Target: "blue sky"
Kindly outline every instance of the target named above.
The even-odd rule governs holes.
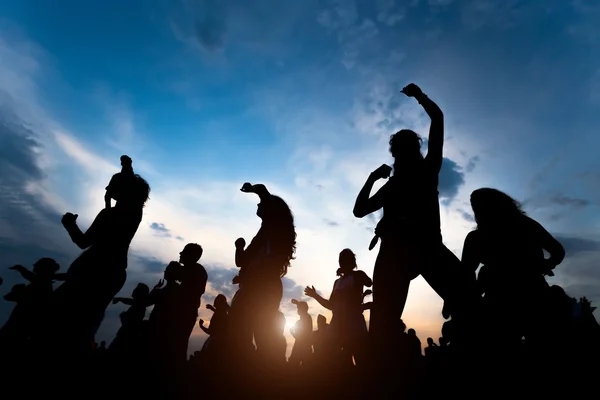
[[[5,280],[4,292],[17,280],[6,268],[17,262],[30,266],[40,256],[53,255],[66,268],[77,252],[60,225],[60,215],[67,211],[78,213],[85,227],[103,206],[103,190],[123,153],[132,156],[136,170],[149,181],[153,189],[140,230],[132,245],[126,295],[139,280],[154,285],[168,261],[174,259],[186,241],[202,243],[211,282],[204,303],[220,290],[230,295],[235,238],[242,236],[249,240],[260,225],[255,213],[257,199],[239,192],[242,182],[263,182],[287,200],[295,214],[298,230],[298,253],[286,281],[285,310],[291,323],[296,318],[287,301],[309,283],[327,296],[334,282],[338,251],[348,246],[357,253],[360,267],[371,275],[375,252],[367,252],[375,219],[356,220],[351,213],[354,198],[369,172],[390,159],[387,150],[388,135],[405,126],[426,135],[428,122],[417,104],[398,93],[403,86],[414,81],[445,110],[447,133],[444,164],[440,185],[443,235],[446,243],[459,257],[464,237],[473,226],[468,199],[471,190],[484,186],[498,187],[524,202],[526,211],[560,238],[569,255],[551,282],[562,284],[570,294],[600,301],[600,273],[595,266],[599,251],[600,161],[597,156],[600,100],[600,5],[596,1],[532,0],[408,0],[307,0],[298,2],[226,0],[97,2],[29,0],[0,1],[0,233],[0,249],[6,264],[0,271]],[[413,283],[404,319],[423,337],[439,335],[441,302],[420,278]],[[118,326],[116,315],[123,309],[110,307],[100,337],[109,339]],[[192,348],[204,338],[197,329]],[[4,318],[9,309],[5,303],[0,310]],[[314,316],[322,309],[311,303]]]

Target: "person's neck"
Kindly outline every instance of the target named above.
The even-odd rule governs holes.
[[[191,267],[195,267],[197,264],[197,262],[188,262],[186,263],[182,263],[183,267],[187,267],[185,268]]]
[[[138,208],[134,203],[125,202],[121,201],[122,202],[116,202],[114,208],[132,210]]]

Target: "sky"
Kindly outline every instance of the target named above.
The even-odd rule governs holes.
[[[525,211],[552,232],[564,245],[568,255],[549,282],[563,286],[570,295],[600,302],[600,273],[596,261],[600,255],[600,169],[599,148],[600,70],[600,2],[593,0],[307,0],[292,2],[269,0],[145,0],[92,2],[69,0],[0,0],[0,239],[2,295],[21,278],[7,268],[17,263],[30,267],[41,256],[55,257],[65,271],[79,252],[59,223],[64,212],[78,213],[80,226],[86,228],[103,206],[104,189],[124,153],[132,157],[135,170],[150,182],[152,193],[129,255],[128,280],[120,295],[128,296],[139,281],[153,287],[187,242],[197,242],[205,248],[202,260],[210,276],[199,317],[211,319],[204,307],[217,293],[234,294],[234,241],[241,236],[248,242],[259,228],[255,197],[238,191],[244,182],[263,183],[288,202],[296,218],[298,250],[285,281],[282,305],[289,327],[297,318],[289,299],[303,299],[303,287],[313,285],[327,298],[332,290],[339,252],[345,247],[356,251],[359,268],[371,275],[377,250],[367,251],[379,215],[357,220],[351,213],[355,197],[370,172],[383,163],[391,163],[387,142],[391,133],[406,127],[426,136],[429,122],[419,105],[399,92],[407,83],[416,82],[444,111],[446,127],[445,158],[439,181],[443,241],[460,258],[464,236],[475,227],[468,200],[472,189],[494,186],[523,202]],[[440,336],[442,302],[420,277],[413,281],[403,319],[424,340]],[[119,325],[118,316],[125,306],[109,306],[97,339],[110,342]],[[199,349],[206,336],[196,327],[190,342],[190,352]],[[0,323],[8,317],[12,304],[1,301]],[[314,316],[325,311],[312,300],[310,313]]]

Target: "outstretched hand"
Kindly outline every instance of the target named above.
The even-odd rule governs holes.
[[[216,310],[214,306],[210,304],[207,304],[206,307],[207,309],[212,311],[215,312]]]
[[[379,179],[385,179],[389,177],[392,171],[392,169],[389,165],[383,164],[371,173],[371,175],[374,179],[378,180]]]
[[[15,265],[9,268],[11,270],[17,271],[21,271],[27,268],[23,267],[25,266],[19,265]]]
[[[294,299],[291,299],[291,303],[295,305],[299,304],[298,303],[298,300]]]
[[[164,284],[164,280],[162,279],[160,279],[158,283],[154,286],[154,289],[160,289],[162,288]]]
[[[240,275],[236,275],[232,280],[232,284],[239,284],[240,279],[239,276]]]
[[[415,84],[411,83],[405,87],[400,91],[409,97],[417,97],[423,94],[422,90]]]
[[[73,214],[69,212],[68,212],[62,217],[61,222],[63,225],[64,226],[73,225],[75,224],[78,217],[78,214]]]
[[[304,291],[304,294],[309,297],[314,298],[318,295],[317,294],[316,290],[313,285],[312,287],[307,286]]]

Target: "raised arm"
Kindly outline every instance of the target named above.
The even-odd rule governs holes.
[[[414,97],[422,106],[430,118],[431,122],[428,140],[428,150],[426,158],[438,173],[441,168],[443,157],[444,131],[444,118],[443,113],[436,103],[427,97],[417,85],[411,83],[401,91],[410,97]]]
[[[309,287],[306,287],[304,293],[305,291],[305,295],[314,299],[322,306],[327,309],[332,310],[332,308],[330,300],[324,298],[317,293],[315,288],[313,286]]]
[[[198,322],[198,324],[202,331],[208,335],[211,335],[210,326],[209,327],[205,327],[204,324],[205,321],[201,319]]]
[[[66,273],[55,273],[53,277],[54,280],[63,281],[67,280],[68,276],[68,274]]]
[[[353,213],[356,218],[362,218],[382,208],[383,206],[384,192],[382,187],[374,196],[370,197],[371,192],[374,184],[377,180],[389,177],[391,172],[391,167],[384,164],[370,174],[367,180],[357,196],[354,208]]]
[[[74,243],[81,249],[85,249],[91,246],[94,241],[96,233],[99,229],[99,225],[104,217],[105,210],[102,210],[97,216],[92,224],[84,234],[77,225],[76,220],[78,216],[77,214],[67,213],[62,217],[62,223]]]
[[[271,195],[270,193],[264,184],[254,184],[254,185],[247,182],[242,185],[241,191],[247,193],[254,193],[258,195],[261,201],[263,201],[268,200]]]
[[[120,302],[126,305],[131,306],[135,304],[136,302],[134,299],[130,298],[115,297],[113,300],[113,304],[118,304],[116,303]]]
[[[35,273],[29,270],[25,267],[21,265],[16,265],[12,267],[9,269],[19,272],[23,278],[30,282],[35,282],[40,279],[39,278]]]

